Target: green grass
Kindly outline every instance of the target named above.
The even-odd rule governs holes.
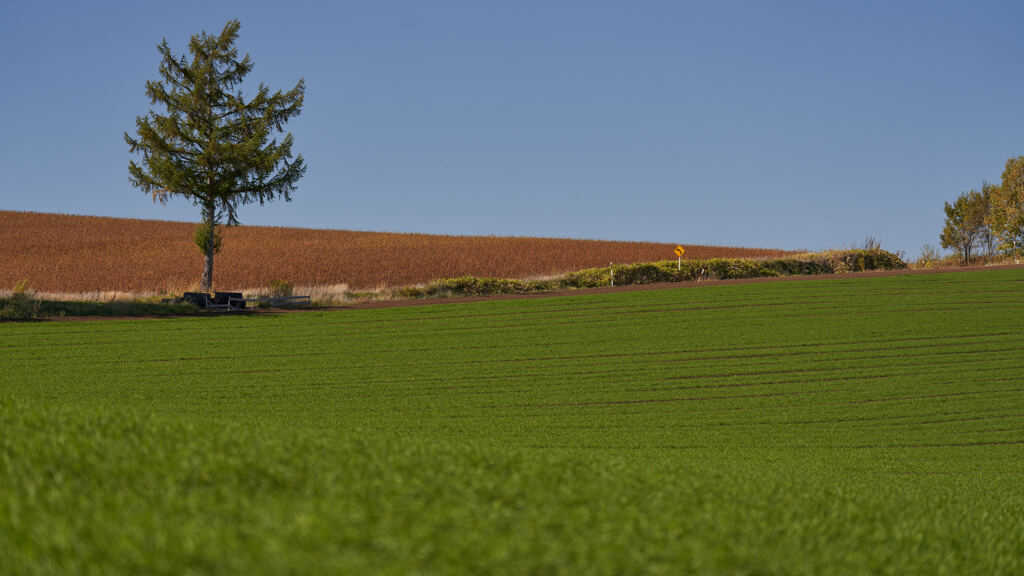
[[[199,308],[187,303],[169,303],[142,301],[62,301],[38,299],[24,295],[19,295],[9,298],[0,298],[0,320],[31,320],[35,319],[92,316],[179,316],[200,314]]]
[[[0,558],[11,573],[322,573],[1007,574],[1024,573],[1024,269],[840,280],[813,280],[385,309],[226,317],[0,325]]]

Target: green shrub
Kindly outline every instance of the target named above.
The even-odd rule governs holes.
[[[210,224],[206,223],[200,223],[195,230],[193,240],[194,243],[203,255],[207,255],[210,238]],[[214,254],[220,253],[223,243],[221,231],[215,227],[213,240],[214,242]]]
[[[425,298],[425,293],[423,289],[417,286],[403,286],[392,289],[391,294],[393,298],[415,299]]]
[[[686,260],[680,263],[676,260],[639,263],[613,266],[615,286],[671,282],[695,281],[703,268],[707,279],[735,279],[852,272],[865,270],[906,268],[906,263],[897,255],[878,249],[851,249],[818,253],[813,253],[771,260],[735,259]],[[551,280],[530,280],[466,277],[436,280],[425,287],[403,287],[392,290],[392,295],[401,298],[438,298],[452,296],[478,296],[504,294],[522,294],[561,289],[576,289],[610,286],[612,277],[610,267],[600,267],[571,272]]]
[[[23,279],[15,284],[12,290],[12,294],[15,296],[23,296],[27,295],[31,296],[33,291],[29,288],[27,279]]]
[[[15,296],[6,300],[0,300],[0,319],[30,319],[37,318],[39,314],[40,303],[34,299],[23,297]]]
[[[292,297],[294,288],[293,283],[282,280],[273,280],[270,285],[270,296],[274,298]]]
[[[35,299],[35,292],[29,288],[27,280],[22,280],[13,287],[11,297],[5,300],[0,300],[0,319],[31,319],[39,317],[41,303]]]
[[[476,296],[500,294],[522,294],[539,292],[551,290],[559,287],[555,282],[541,280],[524,280],[465,276],[465,277],[438,280],[421,289],[417,288],[405,288],[394,292],[400,295],[404,293],[413,294],[417,297],[444,297],[453,295],[468,296]]]

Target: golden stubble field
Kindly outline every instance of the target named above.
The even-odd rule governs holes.
[[[674,244],[520,237],[431,235],[253,226],[223,228],[223,250],[214,260],[215,289],[251,289],[282,280],[301,286],[347,285],[352,290],[425,283],[436,279],[469,275],[510,278],[524,278],[550,275],[591,267],[674,258]],[[37,291],[56,292],[126,291],[131,292],[180,292],[198,285],[203,257],[192,242],[195,223],[7,211],[0,211],[0,245],[4,246],[0,269],[0,288],[10,288],[21,280]],[[713,246],[684,245],[688,258],[739,257],[771,257],[790,253],[782,250]]]

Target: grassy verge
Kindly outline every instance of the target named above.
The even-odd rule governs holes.
[[[599,287],[612,285],[631,285],[693,281],[701,277],[710,280],[846,273],[873,270],[903,269],[907,264],[895,254],[878,249],[849,249],[771,259],[747,259],[671,260],[587,269],[552,278],[531,280],[467,277],[437,280],[425,286],[400,287],[392,290],[392,296],[399,298],[430,298],[454,296],[535,293],[555,290]]]
[[[178,316],[196,314],[200,311],[192,304],[177,304],[142,301],[122,301],[100,302],[76,301],[58,301],[39,299],[27,294],[22,294],[0,299],[0,320],[24,320],[84,316]]]
[[[408,286],[372,291],[350,291],[345,285],[299,289],[312,291],[311,307],[327,307],[351,301],[390,299],[412,299],[535,293],[616,285],[630,285],[692,281],[702,277],[708,280],[844,273],[861,271],[906,268],[906,264],[897,255],[878,249],[865,250],[849,249],[771,259],[720,259],[647,262],[582,270],[544,279],[515,279],[476,277],[470,276],[437,280],[424,286]],[[39,299],[22,283],[7,299],[0,298],[0,319],[26,319],[71,316],[174,316],[201,313],[189,304],[165,304],[151,300],[71,301]],[[248,297],[268,296],[272,297],[291,296],[296,290],[290,282],[275,281],[269,288],[245,291]]]

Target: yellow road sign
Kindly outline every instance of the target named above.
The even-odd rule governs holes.
[[[685,251],[683,247],[681,245],[676,247],[674,251],[675,253],[678,257],[682,257]]]

